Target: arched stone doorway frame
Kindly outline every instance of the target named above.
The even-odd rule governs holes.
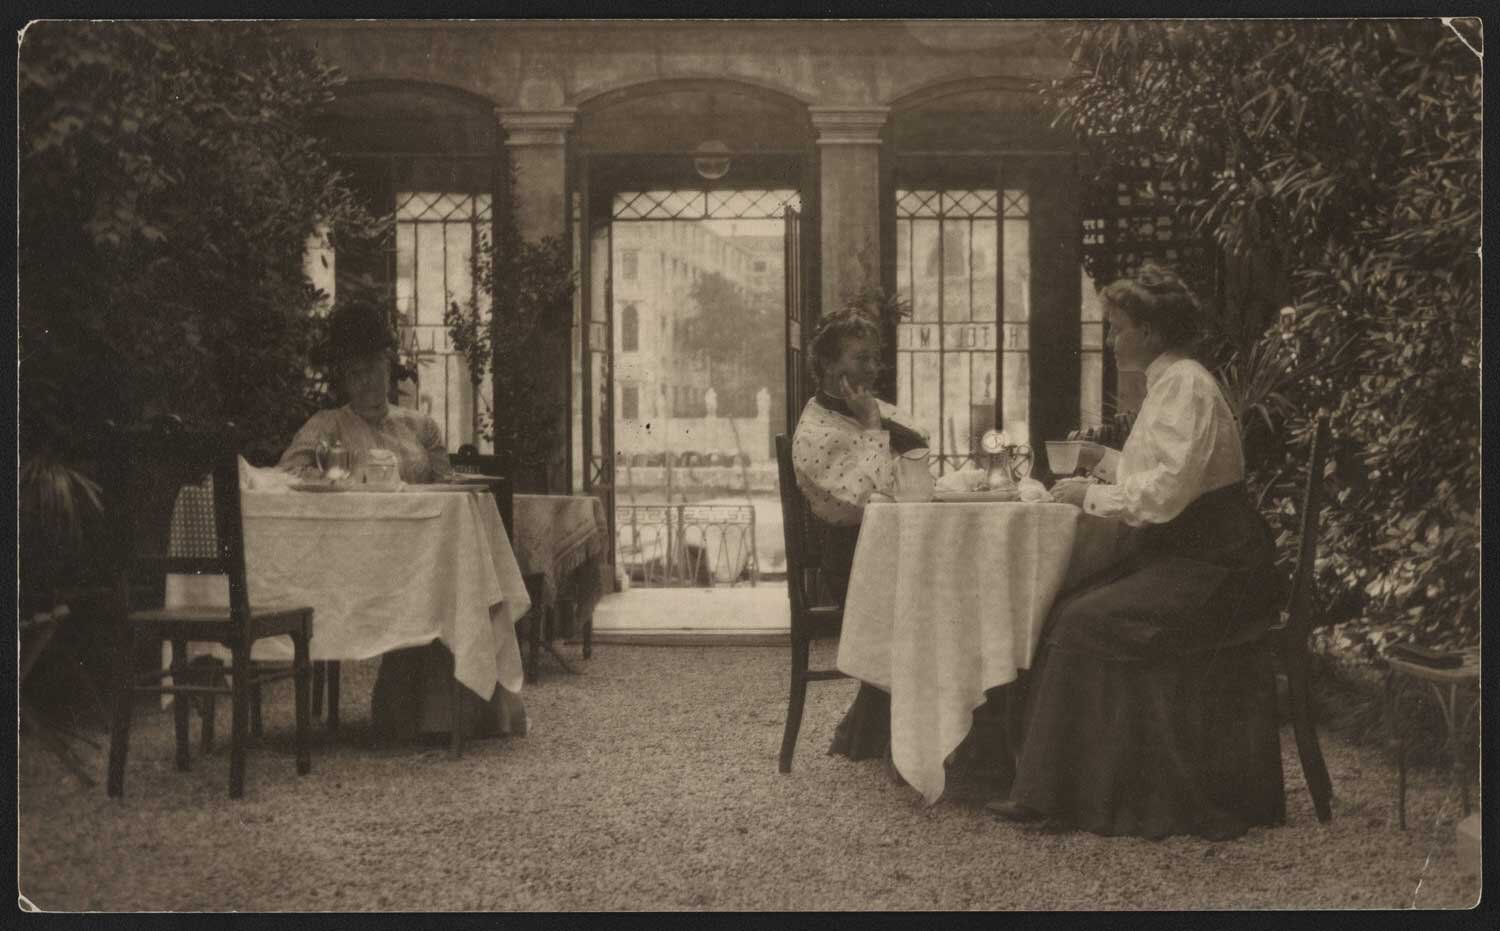
[[[786,290],[794,321],[806,312],[800,296],[816,292],[817,256],[809,244],[816,243],[817,165],[816,136],[805,97],[787,88],[732,76],[697,74],[622,81],[594,87],[568,101],[577,111],[569,147],[570,227],[583,290],[573,354],[578,361],[570,380],[569,409],[575,418],[567,454],[574,474],[586,476],[574,490],[604,494],[612,540],[615,536],[614,477],[605,470],[614,467],[615,387],[612,343],[602,354],[594,343],[600,333],[613,337],[614,296],[610,277],[595,266],[612,254],[612,247],[598,236],[614,222],[611,206],[614,194],[624,190],[793,188],[799,192],[801,210],[790,218],[800,232],[788,238],[797,254],[795,266],[787,266],[798,284]],[[734,164],[724,181],[708,181],[696,175],[691,161],[695,144],[711,139],[727,140]],[[606,138],[601,126],[618,126],[619,112],[645,116],[646,132],[623,138]],[[743,127],[763,128],[773,125],[768,141]],[[803,328],[794,323],[788,330],[800,341]],[[706,112],[708,118],[690,122],[694,115]],[[799,351],[790,364],[800,367]]]

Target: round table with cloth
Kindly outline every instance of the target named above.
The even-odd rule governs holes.
[[[928,503],[871,503],[865,509],[850,576],[837,662],[838,669],[890,694],[890,746],[896,770],[931,803],[941,796],[945,783],[944,763],[970,731],[973,711],[985,703],[987,690],[1012,682],[1030,665],[1045,620],[1059,592],[1079,585],[1127,555],[1136,535],[1121,523],[1090,517],[1074,506],[1052,503],[936,502]]]

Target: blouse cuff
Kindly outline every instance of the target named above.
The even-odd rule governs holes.
[[[1123,511],[1124,507],[1123,493],[1118,486],[1106,484],[1091,484],[1086,488],[1082,510],[1089,514],[1102,517],[1114,517]]]

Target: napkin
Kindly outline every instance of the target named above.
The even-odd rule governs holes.
[[[1017,484],[1021,502],[1039,503],[1052,502],[1056,500],[1041,482],[1029,477],[1020,479]]]
[[[238,460],[240,485],[242,491],[277,492],[286,492],[295,479],[291,474],[276,468],[263,469],[252,466],[241,456]]]
[[[946,473],[935,482],[935,490],[946,492],[970,492],[978,490],[987,480],[987,471],[977,468],[972,463],[957,471]]]

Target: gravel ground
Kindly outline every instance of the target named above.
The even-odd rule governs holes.
[[[878,761],[853,762],[823,753],[835,724],[855,691],[853,682],[813,683],[793,773],[778,775],[776,761],[785,709],[786,650],[761,647],[603,647],[575,678],[551,670],[524,694],[534,725],[529,737],[474,741],[461,760],[448,759],[442,744],[371,746],[367,703],[376,663],[344,664],[344,725],[336,736],[317,731],[312,775],[298,779],[293,767],[290,683],[280,683],[267,694],[265,738],[251,750],[245,799],[227,799],[227,703],[220,703],[220,750],[182,774],[172,766],[171,716],[144,712],[135,721],[124,799],[107,799],[102,784],[105,754],[82,748],[101,777],[101,786],[83,790],[31,736],[22,737],[18,763],[19,891],[40,910],[327,911],[1237,909],[1280,908],[1463,908],[1476,903],[1479,881],[1459,873],[1453,844],[1458,795],[1430,771],[1415,774],[1405,833],[1394,829],[1394,768],[1381,753],[1324,736],[1324,748],[1338,794],[1330,826],[1315,821],[1289,730],[1282,734],[1289,808],[1288,824],[1223,844],[1181,837],[1157,842],[1037,831],[995,820],[981,810],[991,786],[970,768],[951,773],[947,797],[929,809],[911,789],[891,784]]]

